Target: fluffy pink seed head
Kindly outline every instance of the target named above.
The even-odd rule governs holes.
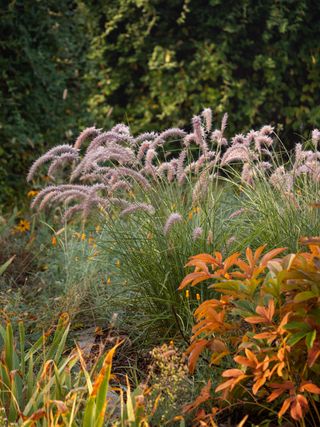
[[[183,140],[183,145],[187,148],[189,147],[192,142],[196,142],[196,135],[193,133],[189,133],[191,134],[186,135]]]
[[[152,216],[155,212],[154,206],[146,204],[142,203],[133,203],[120,212],[120,216],[123,217],[124,217],[132,213],[139,211],[144,211]]]
[[[223,116],[221,123],[221,129],[220,129],[222,134],[223,134],[227,126],[228,120],[228,113],[225,113]]]
[[[228,219],[231,219],[239,216],[247,210],[244,208],[240,208],[229,215]]]
[[[86,140],[93,137],[93,138],[100,134],[100,129],[96,129],[95,127],[90,127],[85,129],[80,133],[80,134],[75,142],[74,147],[74,148],[79,149]]]
[[[201,236],[203,232],[203,229],[200,227],[195,227],[192,234],[192,238],[194,241],[198,240]]]
[[[248,149],[245,145],[241,144],[235,144],[228,149],[223,156],[221,160],[221,166],[223,166],[234,161],[250,162],[250,153]]]
[[[274,129],[275,128],[269,125],[267,125],[263,126],[260,130],[260,133],[265,136],[267,136],[272,133],[273,133]]]
[[[165,236],[167,236],[172,227],[175,223],[180,222],[182,221],[182,217],[179,213],[175,212],[173,213],[171,213],[166,222],[163,230]]]
[[[201,118],[198,116],[194,116],[192,119],[193,128],[197,145],[202,146],[203,144],[203,131],[201,122]]]
[[[238,134],[234,136],[231,141],[232,143],[232,145],[240,144],[244,144],[244,145],[248,143],[245,136],[242,134]]]
[[[314,145],[316,149],[317,149],[319,141],[320,141],[320,131],[318,129],[314,129],[312,132],[312,142]]]
[[[206,130],[208,132],[210,132],[212,127],[212,110],[209,108],[205,108],[202,113],[202,117],[204,118]]]

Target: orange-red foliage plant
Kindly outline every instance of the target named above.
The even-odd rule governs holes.
[[[277,411],[279,418],[288,413],[294,421],[304,426],[307,412],[314,426],[320,425],[319,405],[320,381],[320,238],[302,239],[301,243],[308,246],[308,251],[279,257],[285,248],[275,249],[263,255],[264,247],[260,247],[253,253],[251,249],[247,248],[245,258],[236,253],[224,259],[218,251],[214,255],[202,254],[191,257],[186,266],[194,267],[194,271],[186,276],[180,285],[180,290],[189,285],[194,286],[203,281],[209,281],[210,285],[220,297],[204,301],[194,312],[195,321],[191,343],[188,349],[190,373],[194,371],[200,356],[204,352],[210,353],[210,365],[218,365],[226,355],[230,362],[230,367],[222,372],[222,381],[215,389],[215,396],[220,402],[220,408],[223,401],[234,402],[244,402],[250,400],[258,405],[270,408],[270,412]],[[214,397],[207,392],[208,399]]]

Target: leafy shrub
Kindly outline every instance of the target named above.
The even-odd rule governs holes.
[[[217,366],[225,358],[224,366],[230,367],[221,373],[224,381],[215,388],[216,393],[222,392],[222,398],[215,398],[221,402],[232,402],[245,407],[253,403],[265,416],[272,415],[277,411],[280,419],[290,411],[291,418],[303,425],[319,425],[319,401],[320,349],[319,322],[320,238],[305,238],[301,243],[309,245],[309,251],[288,255],[282,258],[276,258],[284,249],[275,249],[262,256],[264,247],[259,248],[253,253],[248,247],[245,260],[237,252],[225,259],[217,251],[214,255],[200,254],[192,257],[187,265],[195,268],[194,272],[188,274],[182,282],[179,289],[183,289],[188,285],[194,286],[204,281],[214,281],[209,287],[222,294],[220,298],[207,299],[194,312],[196,323],[193,329],[192,343],[189,348],[189,368],[192,373],[202,352],[210,352],[210,364]],[[210,393],[205,396],[210,400]],[[216,408],[217,415],[220,409]]]

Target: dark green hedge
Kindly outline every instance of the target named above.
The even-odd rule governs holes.
[[[89,101],[91,109],[102,122],[104,113],[113,107],[113,117],[127,121],[139,129],[149,127],[188,124],[191,115],[200,111],[203,107],[211,106],[217,114],[229,111],[232,128],[240,131],[249,127],[271,122],[282,124],[289,131],[304,133],[320,122],[320,27],[319,23],[320,1],[292,0],[192,0],[178,1],[142,0],[138,1],[116,0],[84,1],[93,36],[91,44],[88,80],[93,89]]]
[[[1,9],[0,22],[0,71],[1,75],[0,86],[0,170],[1,200],[8,200],[20,195],[20,190],[25,182],[25,175],[32,161],[43,152],[44,148],[72,138],[71,132],[78,132],[79,119],[86,111],[86,93],[83,89],[82,78],[88,41],[84,36],[83,25],[74,2],[66,0],[59,1],[53,0],[38,1],[34,0],[13,0]]]
[[[226,110],[229,114],[229,132],[238,131],[270,122],[282,125],[290,141],[298,141],[301,134],[306,138],[311,128],[320,126],[320,24],[320,2],[315,0],[169,0],[60,0],[21,0],[10,2],[3,8],[0,19],[1,78],[0,149],[0,184],[5,194],[22,185],[21,180],[33,158],[42,152],[46,146],[73,139],[78,130],[86,125],[109,126],[111,122],[123,121],[130,124],[134,130],[172,126],[188,126],[192,115],[209,105],[219,118]],[[64,89],[68,90],[67,98],[63,99]]]

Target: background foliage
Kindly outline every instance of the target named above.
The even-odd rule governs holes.
[[[43,152],[46,146],[73,139],[80,129],[93,123],[107,128],[112,122],[122,121],[130,124],[134,131],[172,126],[188,126],[188,117],[209,105],[217,115],[226,110],[230,115],[231,132],[270,122],[283,126],[293,142],[298,139],[294,134],[305,135],[320,122],[320,66],[319,43],[320,29],[316,18],[320,12],[320,2],[309,0],[256,1],[246,0],[239,2],[216,0],[173,0],[169,2],[145,0],[102,0],[18,1],[11,1],[2,9],[0,20],[2,38],[1,47],[0,182],[4,190],[1,195],[2,201],[19,188],[26,171],[34,157],[34,151]]]
[[[41,153],[46,148],[58,141],[71,139],[73,131],[77,132],[81,125],[80,116],[85,116],[85,89],[81,84],[87,41],[83,35],[83,24],[77,11],[75,2],[67,0],[56,2],[52,0],[40,1],[27,0],[7,1],[7,7],[2,9],[0,20],[1,31],[0,54],[1,79],[0,84],[0,101],[1,105],[0,120],[0,183],[2,190],[1,199],[11,198],[25,180],[25,174],[37,153]]]

